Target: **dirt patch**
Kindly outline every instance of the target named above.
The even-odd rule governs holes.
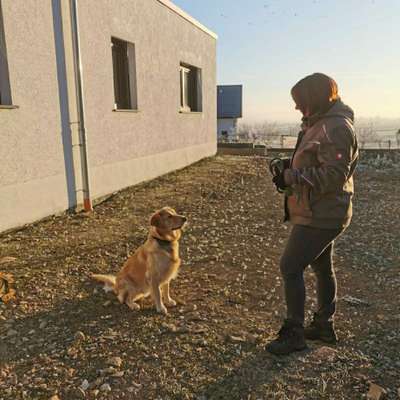
[[[205,160],[185,169],[123,191],[97,206],[93,214],[65,215],[53,218],[0,237],[0,257],[10,257],[1,266],[2,271],[14,276],[17,301],[0,305],[0,399],[48,399],[57,394],[60,399],[357,399],[367,394],[370,380],[385,388],[389,399],[396,399],[400,380],[400,315],[399,308],[400,272],[400,225],[398,215],[400,200],[400,174],[363,170],[358,173],[354,223],[337,243],[336,260],[340,299],[337,320],[340,343],[333,348],[311,343],[308,351],[284,358],[270,356],[263,349],[279,327],[284,312],[278,263],[289,229],[282,222],[281,199],[271,185],[265,158],[227,156]],[[148,300],[144,302],[142,311],[134,312],[118,304],[112,294],[106,294],[88,278],[92,272],[117,272],[128,254],[146,239],[149,214],[165,205],[170,205],[188,217],[189,223],[182,240],[181,253],[183,264],[179,277],[172,285],[172,295],[179,301],[166,318],[157,314]],[[307,308],[309,317],[315,304],[313,275],[307,271],[308,301]]]

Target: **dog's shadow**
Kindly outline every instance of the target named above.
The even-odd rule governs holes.
[[[102,293],[92,294],[93,287],[85,287],[83,297],[79,299],[58,301],[52,309],[21,318],[16,319],[8,331],[8,336],[0,342],[0,364],[9,362],[13,362],[28,358],[35,357],[39,354],[49,354],[55,351],[62,352],[73,346],[76,341],[77,332],[81,332],[94,338],[104,336],[109,337],[111,331],[118,332],[120,326],[127,325],[131,327],[141,326],[142,321],[155,320],[161,318],[150,304],[144,304],[144,308],[138,312],[134,312],[124,305],[121,305],[112,293]]]

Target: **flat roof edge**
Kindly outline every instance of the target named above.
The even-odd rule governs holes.
[[[217,34],[207,28],[194,18],[177,6],[169,0],[157,0],[157,1],[170,9],[203,31],[215,39],[219,39],[218,38]]]

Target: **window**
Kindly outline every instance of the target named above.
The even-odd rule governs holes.
[[[11,92],[10,88],[9,75],[5,37],[2,12],[1,5],[0,1],[0,105],[12,105]]]
[[[113,108],[123,110],[138,110],[137,100],[136,65],[135,48],[134,44],[113,37],[111,38],[113,67],[114,89],[115,104]]]
[[[201,73],[201,69],[185,64],[180,64],[180,90],[181,106],[180,108],[181,112],[202,112],[202,94]]]

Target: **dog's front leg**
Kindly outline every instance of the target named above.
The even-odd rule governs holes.
[[[162,291],[163,297],[166,302],[168,306],[176,306],[176,301],[175,301],[170,297],[169,286],[169,281],[163,285],[161,289]]]
[[[157,312],[162,313],[165,315],[168,313],[166,308],[162,301],[161,290],[158,282],[159,281],[153,280],[151,284],[152,290],[152,296],[156,306]]]

